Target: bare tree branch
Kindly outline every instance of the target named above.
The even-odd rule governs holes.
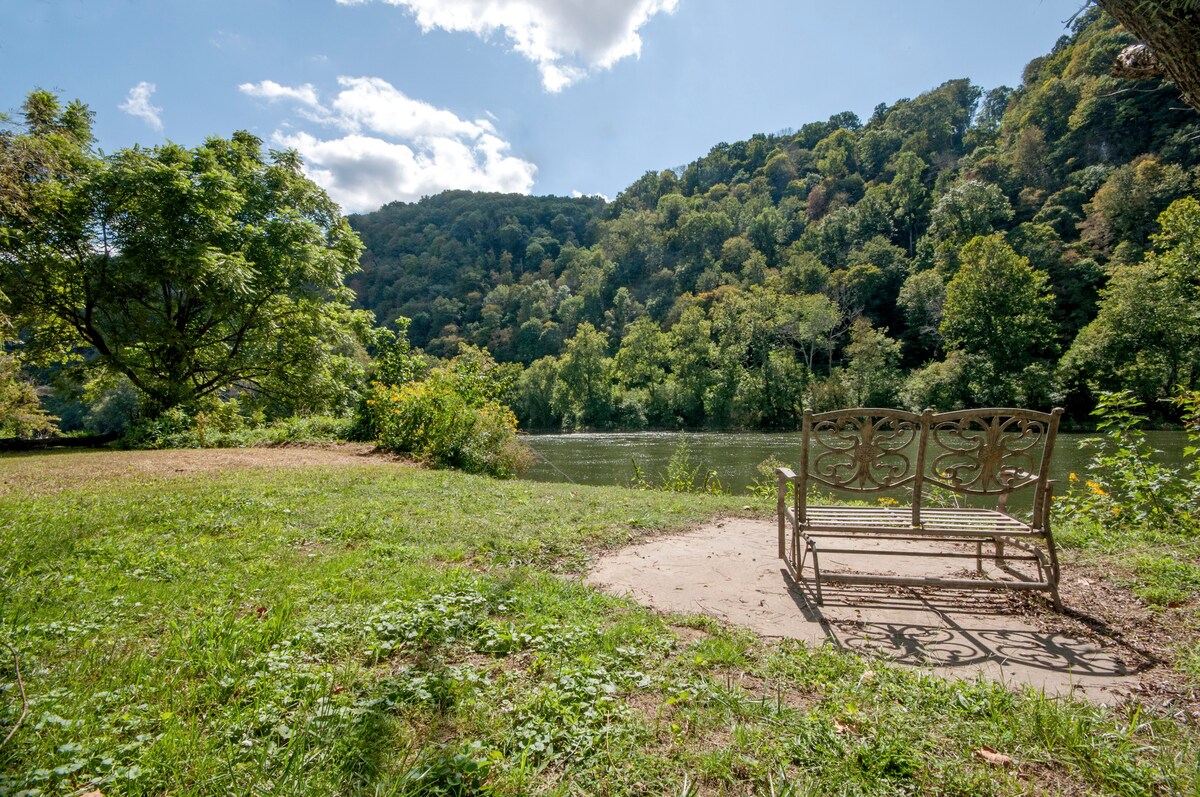
[[[29,706],[24,684],[20,670],[18,654],[11,644],[6,641],[2,643],[9,651],[13,658],[17,684],[19,689],[22,705],[21,712],[13,726],[0,744],[0,750],[13,738],[23,723],[29,712]]]

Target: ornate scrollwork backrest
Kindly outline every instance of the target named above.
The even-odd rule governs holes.
[[[1006,409],[969,410],[931,414],[929,421],[924,481],[961,493],[980,495],[1006,494],[1036,484],[1044,484],[1061,411],[1046,413],[1028,410]]]
[[[822,413],[805,413],[803,471],[806,478],[833,489],[869,492],[895,489],[913,483],[920,474],[918,451],[921,439],[922,415],[899,410],[859,408]]]

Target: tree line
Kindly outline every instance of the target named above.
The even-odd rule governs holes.
[[[1100,391],[1127,389],[1151,405],[1200,379],[1197,189],[1200,185],[1200,120],[1161,76],[1135,81],[1111,73],[1111,63],[1137,41],[1097,7],[1081,13],[1049,54],[1029,62],[1020,87],[983,90],[963,78],[877,108],[866,122],[849,112],[787,132],[723,144],[682,168],[644,174],[611,202],[598,198],[523,197],[455,191],[345,219],[291,152],[264,152],[262,142],[244,131],[190,148],[173,145],[96,153],[88,108],[38,89],[0,130],[0,428],[6,434],[45,431],[53,414],[61,427],[108,431],[173,412],[258,419],[362,412],[398,339],[433,378],[420,399],[432,408],[451,385],[466,406],[512,426],[488,402],[512,406],[524,428],[792,428],[802,409],[868,404],[948,408],[977,405],[1066,406],[1082,418]],[[462,373],[498,374],[482,394]],[[404,317],[399,333],[376,324]]]
[[[1097,7],[1080,14],[1050,53],[1027,64],[1021,87],[984,89],[954,79],[918,97],[880,105],[866,122],[849,112],[789,132],[720,145],[681,169],[647,173],[609,203],[579,202],[577,211],[595,215],[568,226],[570,199],[541,198],[518,214],[519,198],[458,194],[391,206],[351,220],[367,247],[358,301],[382,318],[411,317],[414,343],[441,354],[470,343],[526,368],[514,400],[523,424],[538,428],[609,426],[787,428],[801,405],[822,408],[865,401],[945,408],[986,404],[1065,405],[1084,417],[1099,390],[1130,389],[1152,404],[1200,375],[1194,328],[1195,296],[1179,284],[1143,279],[1178,252],[1190,226],[1187,203],[1172,210],[1173,230],[1160,225],[1161,214],[1199,188],[1200,123],[1163,78],[1135,81],[1110,74],[1113,60],[1136,40]]]

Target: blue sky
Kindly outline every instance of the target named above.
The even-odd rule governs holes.
[[[558,195],[599,193],[612,197],[644,172],[682,165],[706,153],[714,144],[782,130],[850,109],[865,119],[877,103],[915,95],[951,78],[967,77],[985,88],[1018,84],[1025,62],[1048,51],[1085,0],[1012,0],[986,3],[943,0],[852,0],[841,3],[777,0],[210,0],[5,0],[0,42],[0,110],[15,111],[28,91],[39,86],[88,103],[95,113],[99,146],[106,151],[169,140],[192,146],[207,137],[248,129],[274,148],[295,147],[304,157],[310,174],[349,211],[366,211],[395,199],[410,201],[451,187]]]

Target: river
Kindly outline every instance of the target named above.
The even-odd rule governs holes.
[[[687,441],[692,467],[699,467],[702,474],[713,469],[726,491],[741,493],[759,477],[758,466],[770,458],[795,468],[799,460],[800,433],[635,432],[631,433],[590,433],[531,435],[522,438],[534,451],[534,461],[525,478],[541,481],[563,481],[595,485],[628,485],[635,472],[635,462],[650,481],[658,481],[681,442]],[[1093,452],[1081,448],[1079,443],[1095,434],[1061,433],[1057,439],[1053,459],[1052,476],[1064,486],[1069,473],[1085,474]],[[1156,431],[1147,433],[1148,440],[1160,453],[1156,458],[1168,464],[1182,465],[1186,435],[1183,431]]]

